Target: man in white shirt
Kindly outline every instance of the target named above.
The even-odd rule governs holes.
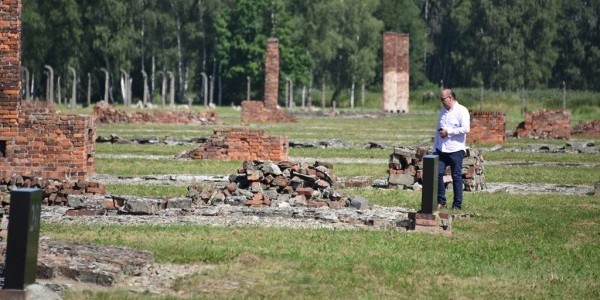
[[[470,115],[468,109],[457,102],[455,95],[451,89],[444,89],[440,95],[440,99],[443,106],[439,115],[434,142],[434,154],[439,155],[438,182],[438,209],[446,208],[445,186],[443,178],[445,172],[446,166],[450,166],[452,177],[454,195],[452,209],[457,210],[462,209],[463,191],[462,166],[466,148],[466,136],[470,129]]]

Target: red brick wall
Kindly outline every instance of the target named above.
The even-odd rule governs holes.
[[[202,112],[167,110],[132,111],[118,110],[108,105],[105,101],[101,101],[94,106],[93,114],[97,123],[149,123],[172,124],[217,124],[217,116],[214,111]]]
[[[265,103],[261,101],[256,101],[249,100],[241,102],[241,120],[243,123],[262,122],[295,122],[296,118],[289,114],[285,111],[277,108],[271,109],[265,107]]]
[[[278,39],[274,38],[270,38],[267,43],[267,49],[265,65],[265,82],[264,95],[265,107],[269,109],[276,109],[278,100],[279,76],[279,44]]]
[[[483,143],[504,144],[505,138],[506,114],[499,112],[495,112],[475,111],[471,113],[470,128],[470,132],[467,136],[467,141],[470,143]]]
[[[385,32],[383,35],[383,69],[384,73],[383,94],[383,110],[387,112],[409,112],[408,101],[409,103],[409,38],[408,34],[392,32]]]
[[[267,45],[267,49],[265,65],[265,83],[264,102],[260,101],[253,101],[247,100],[242,102],[241,109],[241,120],[243,123],[260,122],[294,122],[295,118],[284,111],[278,108],[279,70],[279,41],[275,38],[269,38]]]
[[[581,121],[576,125],[573,127],[572,132],[573,135],[588,137],[600,137],[600,120],[593,120],[595,121],[591,121],[585,122]]]
[[[91,117],[81,116],[70,116],[51,113],[47,114],[40,113],[36,105],[26,104],[26,110],[22,111],[20,99],[21,83],[21,64],[20,57],[21,35],[21,0],[5,0],[0,3],[0,148],[2,152],[0,156],[0,177],[8,178],[17,175],[74,180],[86,180],[88,176],[94,173],[95,133],[94,121]]]
[[[545,109],[526,113],[525,117],[525,121],[520,124],[519,125],[514,134],[517,138],[541,138],[546,139],[550,138],[555,139],[569,139],[571,135],[570,116],[570,112],[563,110],[552,110]]]
[[[20,99],[21,81],[20,43],[21,21],[21,0],[5,0],[0,2],[0,121],[2,125],[0,128],[0,140],[5,140],[17,136],[18,104]]]
[[[242,160],[262,160],[281,161],[288,160],[289,144],[287,137],[272,137],[264,135],[264,131],[259,129],[251,129],[239,128],[237,129],[215,130],[213,136],[200,146],[194,157],[197,159],[219,159]]]

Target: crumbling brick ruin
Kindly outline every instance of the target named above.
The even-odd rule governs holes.
[[[415,189],[421,188],[423,172],[423,157],[432,153],[432,149],[428,147],[419,147],[415,149],[409,148],[397,147],[390,156],[388,171],[388,187],[393,188],[409,188]],[[463,159],[463,165],[462,174],[465,191],[485,190],[485,182],[483,160],[481,153],[476,149],[468,148]],[[447,166],[444,181],[447,185],[452,182],[452,179],[449,166]]]
[[[578,123],[578,124],[574,126],[572,130],[572,134],[578,136],[596,138],[600,138],[600,120],[595,120],[586,122],[582,121]]]
[[[467,143],[486,143],[503,145],[505,141],[506,114],[499,112],[473,111],[475,112],[471,112],[470,131],[467,137]]]
[[[409,113],[409,35],[395,32],[385,32],[383,35],[383,91],[383,110],[386,112],[405,113]]]
[[[288,159],[289,145],[288,137],[276,137],[266,136],[262,129],[238,128],[236,129],[231,129],[215,130],[212,136],[196,150],[192,154],[192,158],[199,159],[244,160],[261,160],[284,161]]]
[[[172,124],[190,124],[211,125],[218,124],[217,116],[214,111],[202,112],[167,110],[138,111],[130,112],[131,111],[118,110],[104,101],[99,101],[94,107],[93,113],[97,123],[149,123]]]
[[[563,110],[555,110],[544,109],[526,113],[524,122],[520,123],[515,132],[514,131],[514,136],[518,138],[530,138],[553,139],[564,139],[568,140],[571,136],[570,112]]]
[[[93,118],[87,116],[65,115],[59,115],[52,113],[40,113],[36,109],[26,110],[21,109],[21,32],[21,0],[7,0],[0,2],[0,118],[0,177],[8,178],[17,175],[76,180],[83,179],[94,173],[95,129]]]
[[[292,122],[296,119],[278,107],[277,103],[278,99],[279,81],[279,41],[275,38],[270,38],[267,43],[267,49],[265,65],[265,76],[264,101],[259,101],[247,100],[242,102],[241,107],[241,119],[243,123],[260,122]]]

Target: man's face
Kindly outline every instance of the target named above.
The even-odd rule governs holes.
[[[454,100],[450,92],[451,91],[445,90],[440,94],[440,100],[445,109],[449,109],[451,108]]]

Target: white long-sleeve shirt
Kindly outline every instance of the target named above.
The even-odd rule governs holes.
[[[440,150],[445,153],[450,153],[462,150],[466,150],[466,136],[470,129],[470,115],[468,109],[457,102],[455,102],[451,109],[448,110],[442,106],[439,116],[435,134],[434,145],[435,149]],[[445,138],[441,138],[439,134],[439,129],[445,129],[448,134]]]

